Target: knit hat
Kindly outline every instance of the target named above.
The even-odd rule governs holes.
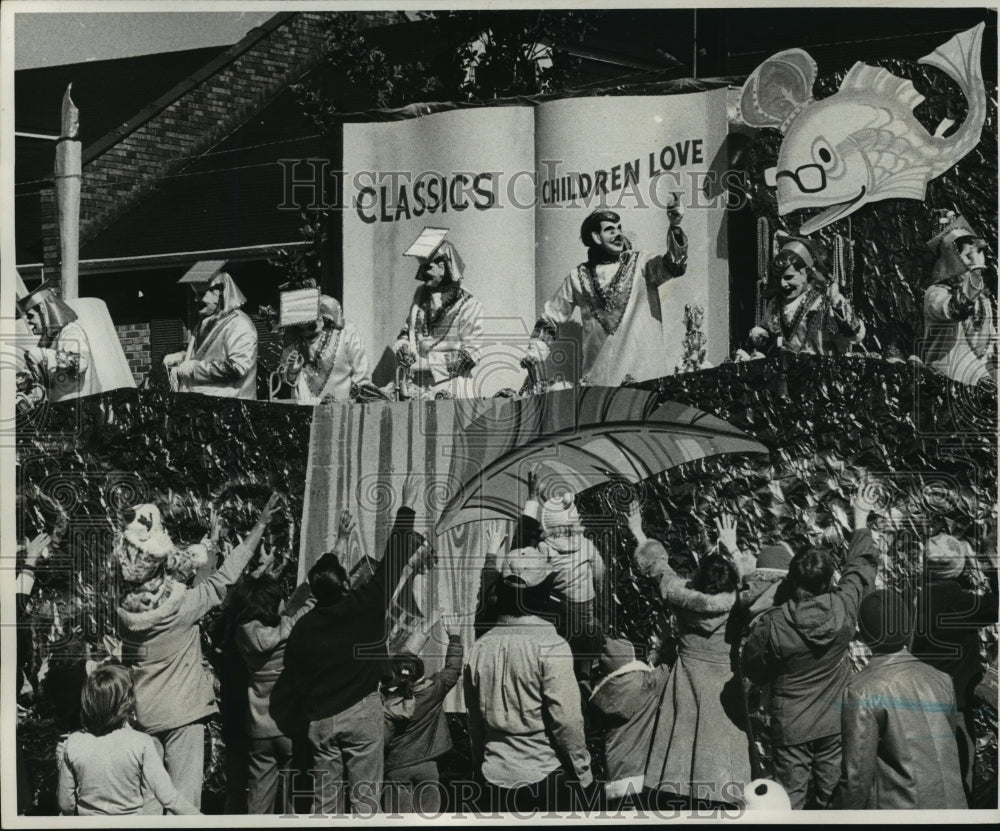
[[[550,569],[546,556],[536,548],[529,546],[509,552],[500,569],[501,579],[497,585],[497,602],[500,613],[518,616],[527,615],[547,615],[550,610],[551,597],[555,576]]]
[[[113,553],[120,566],[123,582],[121,605],[126,611],[137,612],[158,608],[169,595],[171,580],[185,583],[209,562],[209,551],[205,542],[177,549],[162,524],[161,513],[157,506],[147,503],[133,506],[128,513],[128,522],[117,536]]]
[[[541,522],[543,533],[560,526],[580,524],[580,516],[575,504],[573,493],[566,493],[546,500],[542,508]]]
[[[163,527],[159,509],[153,504],[138,504],[130,510],[131,518],[121,533],[115,553],[121,566],[123,579],[129,583],[141,583],[151,578],[159,566],[166,563],[167,559],[174,550],[174,544]]]
[[[535,587],[542,583],[551,571],[547,557],[540,550],[532,545],[509,551],[501,566],[500,573],[504,581],[508,583],[526,587]]]
[[[606,638],[602,651],[598,659],[600,675],[605,676],[626,665],[636,660],[635,650],[632,643],[623,639]]]
[[[747,810],[790,811],[792,806],[786,791],[778,782],[766,779],[757,779],[747,784],[744,790],[744,804]]]
[[[971,545],[967,542],[959,540],[951,535],[942,533],[937,535],[929,540],[925,549],[925,566],[928,574],[940,578],[953,578],[958,576],[964,571],[966,564],[973,556]]]
[[[401,652],[394,655],[392,659],[393,669],[395,679],[400,680],[404,679],[413,682],[423,677],[425,671],[423,661],[418,655],[408,652]]]
[[[546,543],[562,553],[579,549],[580,539],[578,532],[580,524],[580,515],[576,507],[572,493],[566,493],[560,496],[548,499],[542,507],[541,518],[542,533]]]
[[[884,589],[879,589],[866,596],[860,605],[858,619],[859,634],[862,641],[875,650],[885,653],[897,651],[908,644],[914,627],[914,613],[912,605],[897,593]]]

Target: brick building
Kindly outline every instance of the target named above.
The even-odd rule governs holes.
[[[282,210],[284,171],[280,160],[331,156],[323,139],[300,111],[288,87],[322,59],[329,48],[326,13],[278,13],[231,47],[21,72],[17,78],[17,259],[19,272],[30,286],[42,279],[59,279],[58,230],[51,179],[53,146],[37,138],[58,133],[58,103],[68,82],[81,112],[83,155],[80,220],[80,294],[105,299],[138,382],[160,356],[183,346],[191,297],[177,288],[177,280],[199,260],[229,260],[230,270],[249,299],[247,311],[275,302],[280,275],[268,261],[279,251],[303,246],[299,211]],[[356,15],[364,26],[381,27],[401,23],[401,13],[375,12]],[[273,346],[261,321],[262,347]],[[133,107],[123,124],[116,120],[130,103]],[[95,122],[108,128],[95,136]],[[51,113],[40,110],[47,101]]]

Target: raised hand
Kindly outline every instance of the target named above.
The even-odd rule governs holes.
[[[528,501],[538,501],[540,497],[539,482],[539,477],[540,465],[537,463],[532,463],[529,467],[527,473]]]
[[[858,486],[851,500],[856,519],[861,515],[866,521],[869,513],[879,510],[882,493],[877,481],[866,476],[859,481]]]
[[[439,609],[438,614],[445,632],[450,636],[457,636],[461,635],[462,630],[463,616],[452,613],[446,613],[443,609]]]
[[[494,556],[500,553],[503,548],[508,536],[507,532],[499,524],[486,530],[486,547],[487,553]]]
[[[737,522],[735,518],[727,514],[722,514],[716,521],[719,545],[723,548],[731,555],[738,551],[737,538]]]
[[[635,537],[640,545],[648,539],[643,530],[642,525],[641,503],[637,500],[631,504],[626,515],[626,520],[629,528]]]
[[[50,535],[46,532],[42,532],[28,542],[25,547],[25,561],[26,565],[33,567],[37,562],[39,558],[46,555],[46,551],[51,541]]]
[[[338,525],[337,534],[337,539],[346,541],[350,539],[354,532],[357,524],[355,519],[349,510],[344,510],[341,514]]]
[[[258,524],[266,527],[271,521],[276,513],[278,513],[284,506],[284,497],[279,491],[273,491],[263,509],[258,520]]]
[[[402,487],[402,507],[414,508],[417,500],[419,477],[412,471],[408,471]]]
[[[671,227],[678,227],[682,223],[685,212],[685,208],[681,202],[679,193],[673,193],[667,207],[668,217]]]

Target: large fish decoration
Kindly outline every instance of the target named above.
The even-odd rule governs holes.
[[[740,107],[743,120],[752,127],[776,127],[784,134],[776,166],[765,171],[766,184],[777,188],[778,212],[782,216],[801,209],[826,209],[803,224],[798,232],[805,236],[849,215],[867,203],[893,198],[924,199],[928,181],[946,172],[978,144],[985,120],[986,97],[980,64],[983,25],[959,34],[918,61],[946,72],[958,85],[968,102],[968,113],[961,127],[948,137],[942,135],[955,123],[946,118],[932,136],[916,119],[912,110],[925,99],[909,82],[883,69],[855,62],[835,94],[817,102],[811,97],[817,66],[809,54],[797,48],[773,55],[752,73],[742,88]]]

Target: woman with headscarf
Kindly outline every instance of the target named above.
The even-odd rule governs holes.
[[[319,317],[315,322],[289,328],[277,372],[279,379],[291,388],[291,399],[302,404],[317,404],[328,398],[340,403],[351,402],[352,387],[371,384],[371,373],[367,356],[359,334],[353,325],[345,321],[340,304],[334,298],[324,295],[320,299]]]
[[[455,379],[468,379],[479,358],[480,341],[483,333],[483,307],[479,300],[462,286],[464,264],[454,245],[445,239],[428,257],[422,259],[415,278],[423,283],[415,293],[408,318],[398,337],[394,351],[400,365],[411,370],[411,381],[420,391],[447,392],[456,397],[469,397]]]
[[[733,803],[741,796],[737,785],[751,781],[749,738],[745,732],[746,714],[740,679],[733,674],[734,633],[729,623],[741,584],[754,568],[754,556],[739,552],[734,520],[717,521],[720,548],[728,553],[711,553],[701,558],[696,573],[689,581],[673,571],[662,543],[648,538],[643,531],[639,505],[633,506],[627,522],[638,542],[635,557],[640,572],[656,581],[659,592],[677,621],[678,656],[663,686],[649,746],[636,749],[645,755],[644,784],[654,805],[681,802]]]
[[[927,365],[943,373],[953,380],[972,385],[995,376],[997,355],[997,333],[994,313],[983,278],[986,267],[985,253],[986,245],[974,232],[963,217],[956,217],[926,245],[937,257],[932,273],[931,284],[924,293],[924,312],[925,322],[923,359]]]
[[[778,283],[773,290],[775,296],[768,304],[763,318],[750,334],[750,340],[756,350],[774,341],[795,352],[812,352],[818,354],[844,354],[850,351],[852,345],[862,342],[866,328],[831,276],[826,255],[821,246],[813,240],[778,235],[780,250],[771,263],[772,278]]]
[[[86,332],[79,323],[77,313],[48,286],[43,285],[17,302],[18,309],[33,334],[39,336],[38,345],[25,350],[25,359],[28,370],[46,392],[47,400],[55,402],[73,399],[98,392],[99,388],[89,339]]]
[[[220,271],[211,278],[201,294],[198,323],[185,351],[164,356],[164,364],[170,378],[172,390],[184,392],[195,392],[222,397],[233,397],[256,400],[257,332],[250,318],[239,309],[247,300],[228,273]]]
[[[234,584],[253,557],[273,516],[280,510],[281,498],[274,492],[261,512],[257,522],[240,544],[232,549],[219,568],[191,588],[187,583],[207,564],[209,555],[204,543],[179,550],[162,524],[159,508],[150,504],[133,506],[128,523],[117,536],[114,553],[121,575],[118,611],[118,634],[122,640],[122,662],[130,668],[135,688],[136,725],[159,741],[163,748],[165,766],[179,792],[196,807],[200,807],[204,775],[204,746],[207,720],[218,711],[212,675],[203,666],[201,620],[225,599],[230,586]]]

